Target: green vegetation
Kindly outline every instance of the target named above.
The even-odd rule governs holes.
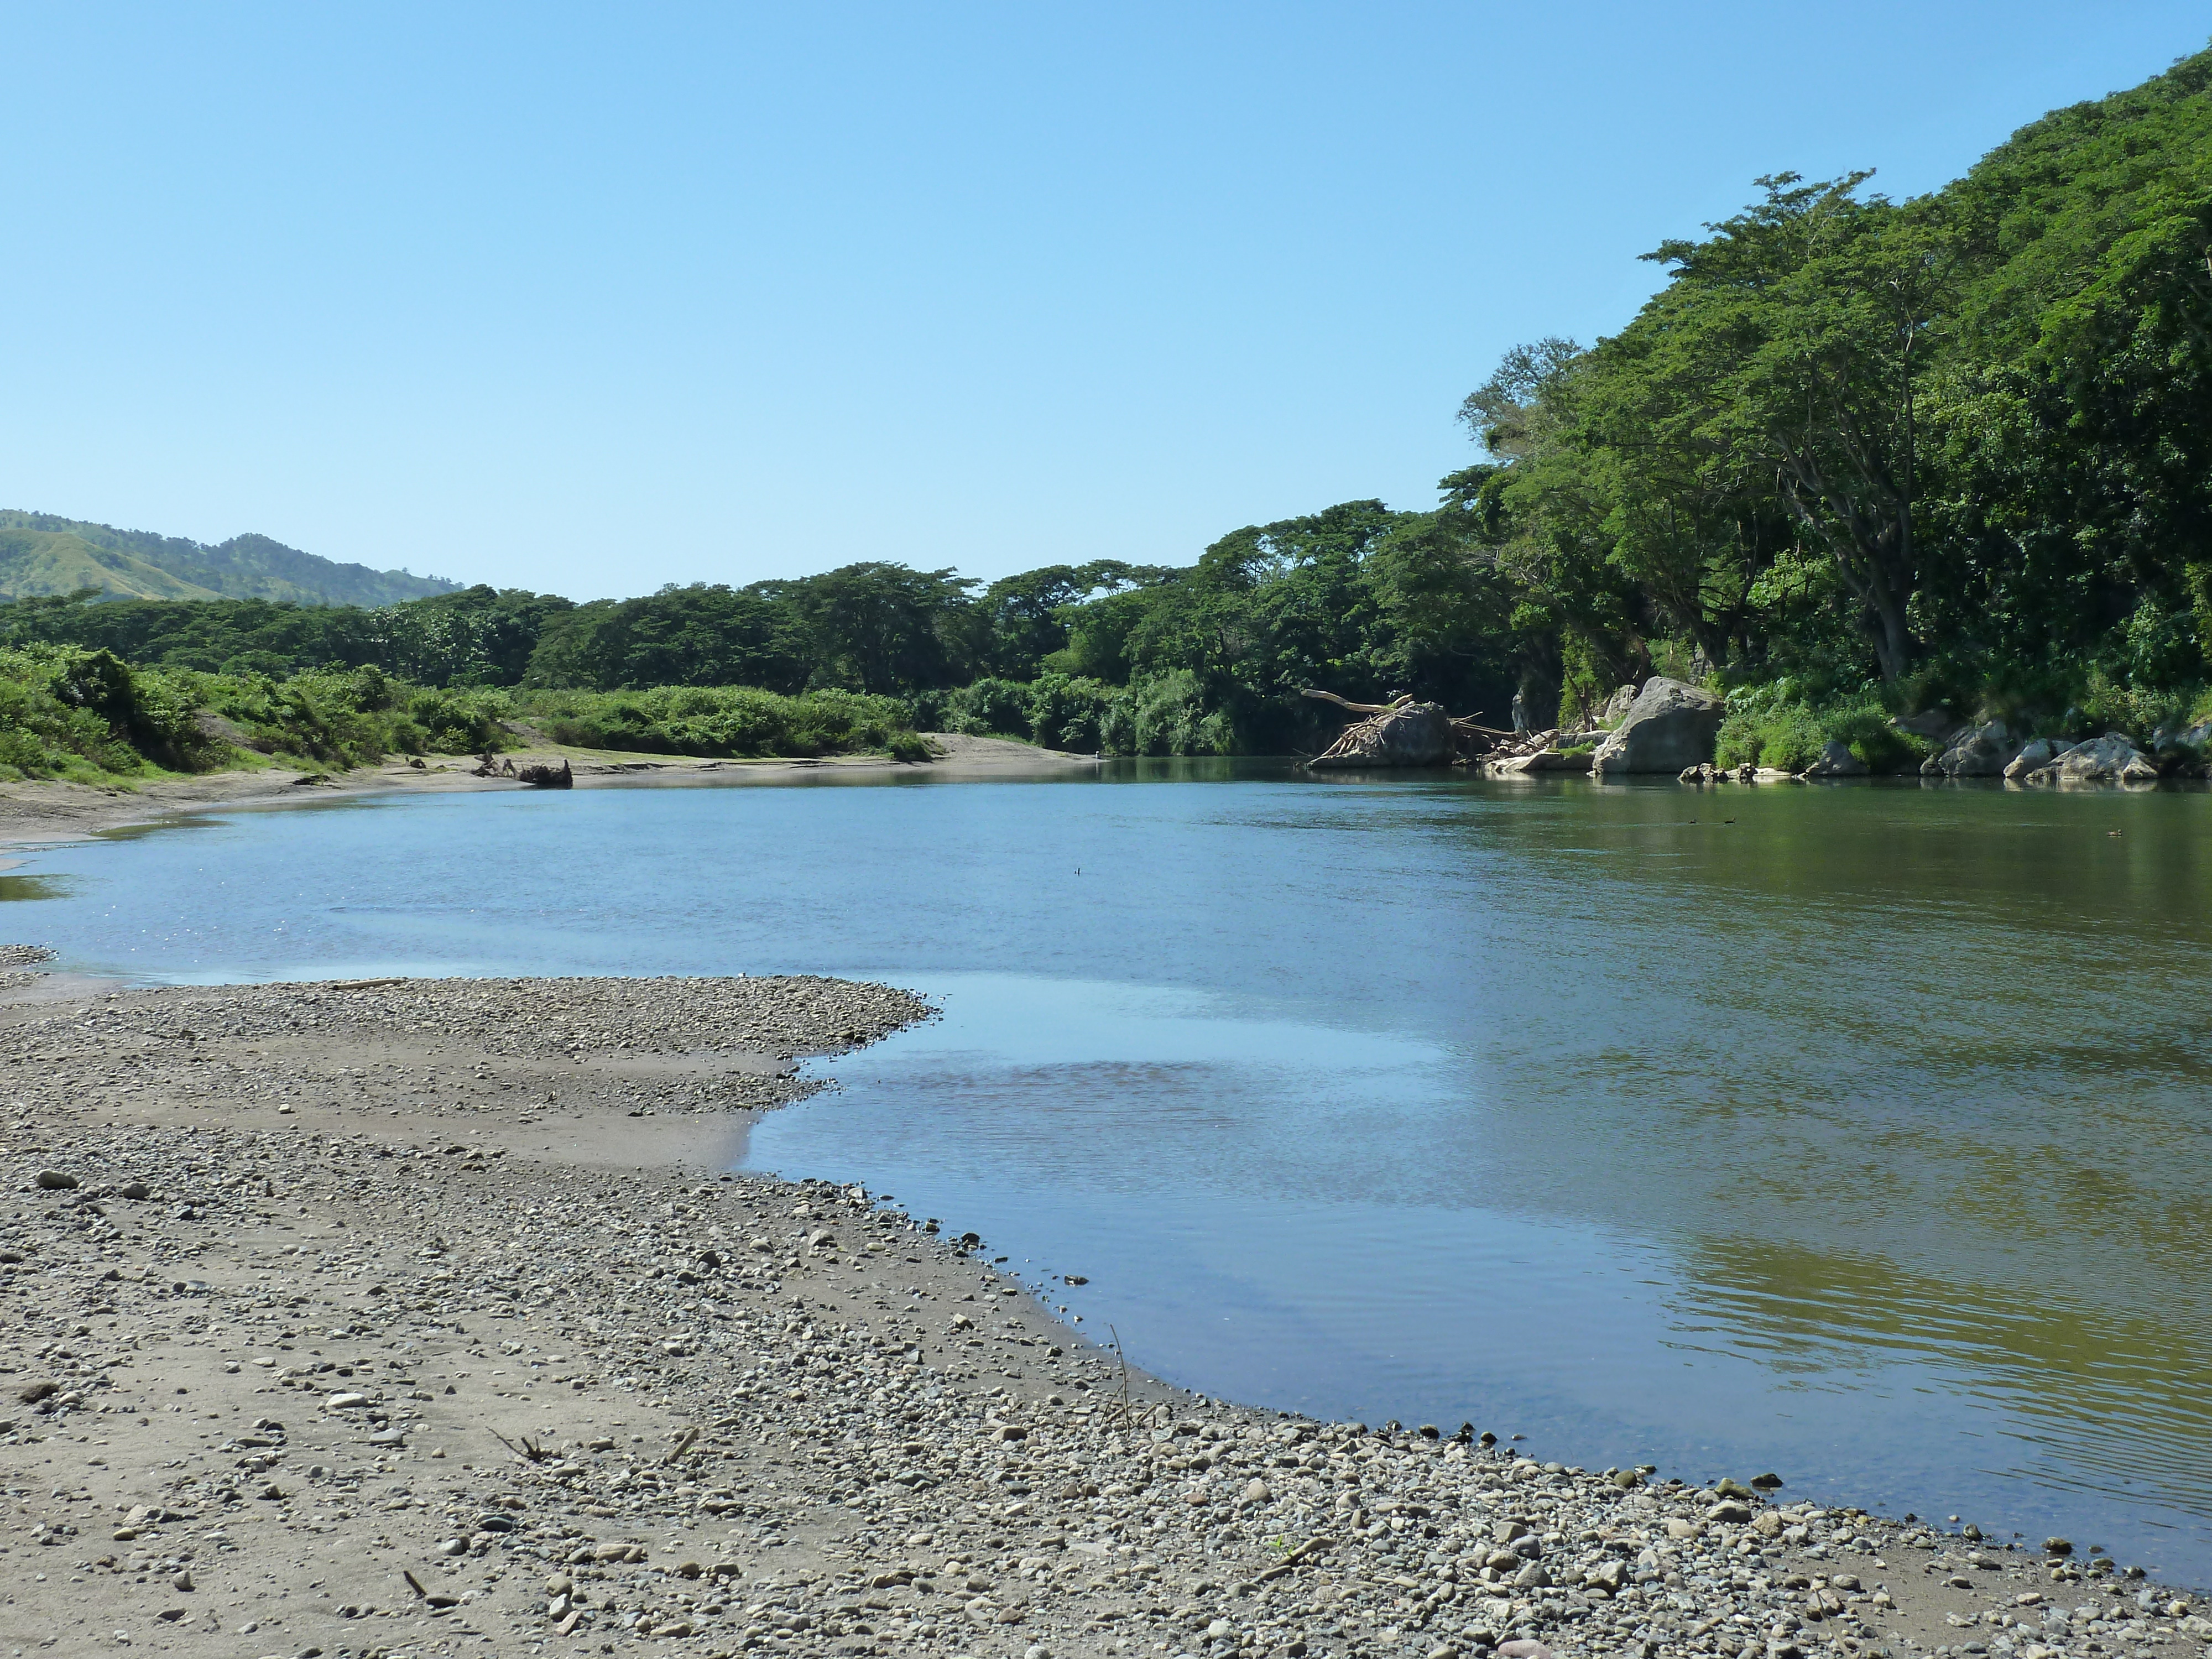
[[[1792,681],[1784,680],[1737,689],[1717,742],[1716,763],[1730,767],[1745,763],[1794,771],[1802,770],[1820,757],[1826,742],[1839,741],[1873,773],[1884,774],[1916,770],[1935,745],[1898,730],[1890,723],[1888,709],[1875,692],[1824,700],[1816,706]]]
[[[471,753],[511,744],[501,694],[412,687],[374,668],[303,673],[282,681],[255,674],[222,675],[134,667],[109,650],[33,644],[0,650],[0,778],[40,777],[104,783],[279,762],[302,767],[351,767],[397,752]]]
[[[1791,757],[1847,726],[1865,744],[1880,713],[1936,703],[2080,730],[2120,725],[2140,734],[2179,720],[2203,698],[2212,631],[2212,53],[2130,92],[2056,112],[2027,128],[1946,190],[1900,204],[1864,193],[1864,174],[1814,185],[1786,174],[1761,181],[1762,198],[1702,240],[1661,246],[1670,282],[1621,333],[1586,351],[1557,340],[1516,351],[1462,410],[1491,459],[1462,476],[1486,545],[1556,631],[1564,699],[1578,706],[1672,652],[1735,691],[1729,753]]]
[[[568,745],[692,756],[763,757],[877,752],[914,762],[929,757],[899,701],[831,690],[790,697],[750,690],[677,688],[638,693],[521,692],[474,687],[425,687],[389,677],[374,665],[307,671],[279,679],[258,673],[207,674],[188,669],[137,669],[108,650],[36,644],[0,649],[0,779],[46,778],[107,783],[268,763],[343,769],[398,754],[470,755],[514,748],[532,735]]]
[[[189,768],[207,748],[194,720],[194,702],[189,693],[165,677],[137,675],[110,652],[35,647],[0,650],[0,776],[60,776],[82,781],[149,772],[161,764]]]
[[[909,727],[907,707],[896,699],[827,690],[791,696],[747,688],[665,687],[644,691],[611,693],[564,691],[526,693],[515,700],[517,708],[557,744],[582,747],[703,757],[805,757],[873,751],[919,761],[928,752]]]
[[[879,562],[739,588],[706,584],[591,604],[491,587],[323,608],[247,596],[117,601],[64,593],[0,605],[0,645],[105,650],[218,708],[255,706],[280,740],[365,751],[404,729],[431,743],[530,712],[580,740],[709,755],[896,746],[906,726],[997,732],[1108,754],[1276,752],[1323,744],[1341,720],[1298,693],[1310,686],[1364,701],[1402,690],[1501,723],[1517,696],[1535,726],[1587,720],[1618,686],[1658,672],[1711,684],[1731,696],[1722,758],[1797,767],[1838,739],[1877,771],[1911,767],[1922,750],[1889,717],[1937,705],[2059,735],[2121,727],[2148,741],[2212,710],[2212,52],[2128,92],[2051,113],[1934,195],[1893,203],[1859,174],[1819,184],[1778,173],[1742,214],[1651,252],[1668,280],[1623,330],[1587,349],[1554,338],[1513,350],[1460,411],[1482,453],[1421,513],[1364,500],[1221,537],[1188,567],[1053,563],[993,584]],[[343,710],[336,687],[371,669],[408,688],[389,708]],[[88,539],[88,526],[40,524],[109,554],[151,559],[155,538]]]

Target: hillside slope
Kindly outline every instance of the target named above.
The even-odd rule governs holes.
[[[325,559],[252,533],[214,545],[27,512],[0,509],[0,599],[65,593],[91,586],[114,597],[168,599],[262,599],[316,605],[349,605],[372,608],[453,591],[459,583]]]

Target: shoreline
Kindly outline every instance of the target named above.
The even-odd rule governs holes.
[[[480,1634],[495,1645],[691,1653],[1468,1655],[1525,1639],[1561,1654],[1832,1656],[1972,1651],[2063,1659],[2126,1651],[2193,1654],[2212,1633],[2193,1599],[2044,1555],[1735,1486],[1699,1490],[1550,1462],[1474,1437],[1328,1424],[1214,1402],[1128,1371],[1036,1297],[879,1194],[726,1170],[757,1115],[811,1091],[799,1060],[850,1051],[930,1015],[908,992],[820,979],[404,981],[127,990],[38,985],[23,975],[0,1010],[12,1133],[0,1278],[19,1329],[0,1413],[14,1568],[0,1639],[84,1652],[114,1638],[182,1653],[417,1655]]]
[[[59,781],[0,781],[0,848],[32,847],[70,841],[205,811],[304,804],[344,797],[408,793],[515,793],[530,787],[510,777],[477,777],[471,757],[446,756],[417,768],[398,760],[329,774],[274,767],[153,781],[133,788],[87,786]],[[872,755],[811,758],[720,759],[537,745],[501,755],[516,764],[570,763],[576,788],[721,786],[893,775],[970,780],[1066,775],[1092,767],[1097,760],[1007,739],[925,733],[945,752],[929,763],[906,763]]]
[[[396,761],[334,774],[303,773],[276,768],[154,781],[133,788],[85,786],[60,781],[0,781],[0,854],[58,844],[206,812],[308,805],[330,799],[419,793],[514,793],[529,787],[509,777],[480,778],[464,757],[447,757],[419,769]],[[928,733],[951,750],[933,763],[906,763],[875,756],[754,759],[720,759],[540,748],[506,755],[518,763],[570,761],[576,788],[720,787],[900,776],[973,781],[1067,776],[1098,767],[1101,758],[1063,753],[1008,739]],[[2029,785],[1998,777],[1812,775],[1763,770],[1747,779],[1723,773],[1696,781],[1661,772],[1626,776],[1590,787],[1704,788],[1780,785],[1930,789],[1984,789],[2035,798],[2204,792],[2212,781],[2188,777],[2161,778],[2154,784]],[[1553,766],[1542,753],[1523,758],[1534,763],[1474,762],[1467,767],[1340,769],[1316,775],[1331,782],[1426,781],[1444,779],[1513,784],[1588,778],[1586,766]],[[1228,757],[1220,758],[1291,763],[1292,757]]]

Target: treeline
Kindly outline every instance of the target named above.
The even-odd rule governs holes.
[[[836,691],[899,699],[915,726],[1032,735],[1054,745],[1123,753],[1255,752],[1297,747],[1330,723],[1297,694],[1308,684],[1363,696],[1383,682],[1502,716],[1512,696],[1512,663],[1500,647],[1510,607],[1506,585],[1470,563],[1436,519],[1362,501],[1223,538],[1188,569],[1104,562],[1045,567],[989,584],[882,562],[738,588],[702,583],[625,600],[579,604],[555,596],[481,586],[374,611],[245,601],[102,602],[93,593],[0,605],[0,643],[70,644],[150,668],[280,680],[301,673],[369,668],[425,688],[641,694],[662,689],[754,688],[788,696]],[[656,718],[633,697],[634,716],[601,725],[643,730]]]
[[[2046,116],[1939,192],[1898,203],[1868,191],[1865,174],[1818,184],[1778,173],[1742,215],[1653,252],[1668,280],[1622,331],[1587,349],[1555,338],[1514,350],[1461,410],[1482,459],[1443,481],[1437,507],[1412,513],[1364,501],[1223,536],[1188,567],[1054,563],[991,584],[884,562],[741,587],[700,585],[592,604],[483,586],[375,610],[303,608],[253,601],[92,603],[88,596],[0,605],[0,641],[100,648],[149,667],[277,684],[295,675],[372,669],[422,689],[590,699],[592,730],[643,744],[706,741],[669,699],[717,688],[893,699],[914,727],[999,731],[1108,753],[1276,752],[1320,746],[1338,722],[1298,692],[1310,686],[1362,700],[1402,690],[1502,724],[1517,703],[1535,726],[1585,719],[1620,686],[1660,671],[1729,691],[1731,754],[1801,766],[1827,737],[1878,747],[1887,715],[1939,703],[2055,734],[2120,726],[2142,736],[2206,709],[2212,592],[2212,52],[2126,93]]]

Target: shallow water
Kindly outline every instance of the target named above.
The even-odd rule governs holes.
[[[57,944],[67,965],[173,981],[429,973],[820,971],[894,979],[942,1002],[945,1018],[834,1066],[843,1089],[763,1121],[748,1153],[756,1167],[861,1182],[988,1243],[1027,1276],[1085,1275],[1052,1297],[1150,1369],[1200,1391],[1328,1415],[1487,1427],[1570,1463],[1652,1462],[1692,1479],[1779,1469],[1791,1493],[1976,1520],[1997,1534],[2060,1533],[2193,1582],[2212,1581],[2212,1091],[2211,796],[1869,787],[1736,790],[1304,779],[1262,766],[1122,766],[1098,782],[898,782],[406,798],[207,817],[180,830],[34,854],[0,894],[1,938]]]

